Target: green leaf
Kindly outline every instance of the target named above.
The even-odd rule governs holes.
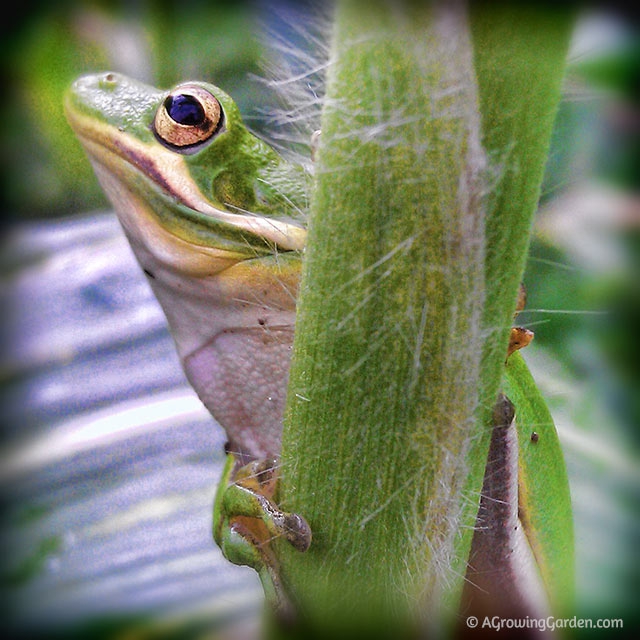
[[[573,603],[574,585],[574,548],[572,511],[567,474],[559,439],[550,413],[523,359],[518,352],[509,357],[503,380],[504,392],[516,407],[516,423],[519,447],[519,497],[520,517],[548,593],[550,603],[555,615],[570,611]]]

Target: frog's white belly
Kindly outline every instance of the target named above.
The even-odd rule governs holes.
[[[183,365],[188,378],[201,399],[213,416],[225,429],[230,438],[229,445],[231,451],[239,453],[245,458],[262,458],[278,456],[281,448],[282,425],[294,332],[293,326],[224,329],[196,351],[184,359]]]
[[[243,460],[280,456],[282,426],[294,332],[296,296],[299,268],[286,270],[287,264],[299,266],[299,257],[292,253],[238,261],[237,257],[226,258],[225,252],[195,246],[186,248],[184,242],[157,228],[152,242],[136,228],[123,225],[138,261],[149,277],[149,282],[166,315],[182,365],[191,384],[206,407],[227,433],[230,450],[240,454]]]

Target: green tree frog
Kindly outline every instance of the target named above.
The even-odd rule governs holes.
[[[228,456],[214,510],[214,537],[231,562],[253,566],[259,573],[266,593],[276,610],[286,608],[285,595],[278,582],[277,563],[269,547],[269,540],[282,534],[296,549],[305,550],[311,542],[311,531],[302,516],[281,512],[273,500],[294,323],[301,257],[306,238],[305,215],[310,176],[303,168],[286,162],[271,148],[247,130],[232,99],[217,87],[203,83],[188,82],[168,91],[159,90],[112,72],[78,78],[68,93],[65,103],[67,118],[87,152],[101,184],[113,204],[132,249],[166,315],[186,376],[207,408],[225,430],[228,438]]]
[[[113,204],[135,254],[166,315],[186,375],[203,402],[228,435],[228,454],[214,509],[213,535],[228,560],[256,568],[273,609],[286,614],[290,606],[279,577],[278,562],[269,540],[281,536],[301,552],[311,545],[311,530],[302,516],[281,511],[277,505],[277,468],[302,255],[306,239],[306,213],[311,176],[302,167],[286,162],[272,148],[248,132],[232,99],[216,86],[191,81],[164,92],[112,72],[79,78],[70,89],[66,101],[67,118],[88,153],[100,182]],[[469,564],[468,584],[480,584],[482,592],[495,593],[517,589],[527,605],[527,593],[546,591],[551,600],[570,590],[572,532],[566,475],[553,424],[520,356],[513,353],[530,342],[534,334],[517,326],[512,331],[507,354],[504,389],[511,402],[502,396],[496,407],[492,453],[487,466],[481,509]],[[531,587],[521,577],[515,546],[531,548],[528,575],[540,573],[542,587]],[[523,289],[516,308],[525,306]],[[482,568],[490,567],[492,577],[487,580]],[[525,606],[520,610],[533,613],[536,607]],[[498,484],[489,482],[493,476],[503,478]],[[526,536],[511,535],[521,527]]]

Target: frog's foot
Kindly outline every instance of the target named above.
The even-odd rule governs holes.
[[[300,551],[306,551],[311,543],[311,530],[305,519],[298,514],[285,512],[279,509],[273,500],[277,482],[277,461],[273,459],[253,461],[237,470],[232,482],[224,493],[222,505],[225,514],[259,519],[264,524],[271,538],[283,536],[294,548]]]
[[[265,592],[265,596],[271,607],[281,615],[289,616],[291,610],[288,599],[281,585],[279,563],[271,543],[276,538],[283,538],[297,550],[306,552],[311,542],[311,531],[306,521],[298,514],[285,512],[279,509],[273,499],[277,483],[276,460],[254,461],[239,468],[234,454],[229,454],[217,496],[214,511],[214,537],[226,558],[234,564],[250,566],[258,572]]]
[[[281,584],[278,561],[269,545],[263,541],[268,535],[264,527],[259,527],[262,523],[252,518],[239,518],[225,520],[220,529],[216,540],[225,558],[234,564],[248,566],[252,568],[258,573],[263,589],[266,601],[271,609],[281,617],[290,617],[292,613],[292,606]]]

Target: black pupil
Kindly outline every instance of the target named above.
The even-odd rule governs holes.
[[[167,97],[164,103],[165,108],[168,114],[173,120],[179,124],[191,126],[195,126],[203,124],[205,117],[205,112],[199,101],[194,96],[180,94]]]

